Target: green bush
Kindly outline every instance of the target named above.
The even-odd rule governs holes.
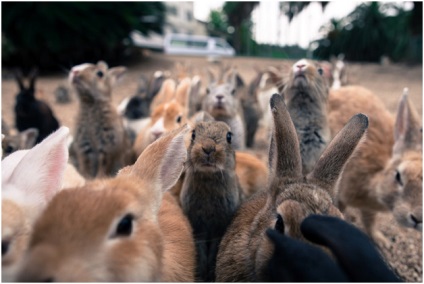
[[[147,35],[149,31],[155,31],[161,33],[165,15],[165,8],[163,3],[159,2],[2,2],[2,37],[3,41],[2,48],[3,55],[2,60],[3,65],[11,66],[30,67],[36,65],[40,68],[52,68],[56,69],[64,66],[68,68],[73,65],[88,61],[92,62],[101,59],[112,61],[120,60],[126,47],[125,41],[130,44],[129,32],[136,29]]]

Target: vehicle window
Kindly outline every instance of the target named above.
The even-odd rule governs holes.
[[[217,48],[221,48],[224,49],[229,47],[227,43],[223,41],[218,40],[217,42],[216,40],[216,46]]]
[[[187,47],[187,41],[175,39],[172,39],[170,43],[171,46],[178,47]]]
[[[207,42],[205,41],[189,41],[189,46],[191,46],[197,48],[205,48],[207,46]]]

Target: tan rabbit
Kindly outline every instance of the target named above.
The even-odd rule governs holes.
[[[269,171],[267,166],[264,162],[253,155],[249,153],[238,151],[235,152],[236,168],[236,174],[243,192],[243,199],[247,198],[259,191],[264,191],[268,184]]]
[[[196,279],[202,281],[215,281],[215,262],[219,244],[241,201],[242,192],[236,174],[235,152],[232,146],[232,134],[228,125],[223,122],[211,121],[213,122],[198,122],[192,132],[190,144],[188,148],[188,156],[184,180],[180,196],[182,207],[191,224],[196,244],[197,260]]]
[[[153,142],[140,156],[134,165],[122,169],[115,178],[91,181],[81,188],[64,190],[55,196],[35,225],[27,256],[19,275],[18,281],[101,282],[149,282],[153,281],[194,282],[195,252],[191,228],[176,201],[166,191],[175,184],[182,172],[187,153],[184,142],[184,133],[190,130],[186,125]]]
[[[330,130],[327,119],[327,108],[328,88],[327,83],[323,76],[323,70],[317,63],[309,60],[301,59],[293,65],[287,82],[282,93],[284,97],[291,117],[296,129],[300,145],[300,151],[302,159],[302,165],[303,173],[306,174],[310,172],[331,138]]]
[[[380,211],[391,211],[398,222],[403,226],[422,230],[422,129],[419,117],[409,101],[406,92],[403,96],[399,104],[396,121],[386,108],[382,101],[369,91],[361,87],[355,86],[348,86],[331,92],[329,100],[329,111],[330,124],[333,131],[337,131],[348,115],[360,111],[368,115],[370,120],[370,125],[365,143],[359,147],[357,153],[348,163],[338,185],[339,191],[339,203],[342,210],[347,206],[359,208],[366,232],[380,245],[389,246],[389,241],[379,231],[374,228],[376,213]]]
[[[273,247],[265,234],[266,228],[273,228],[293,238],[303,239],[299,226],[303,219],[311,214],[321,214],[342,217],[341,213],[334,204],[335,193],[334,188],[337,180],[346,162],[354,151],[366,131],[368,124],[367,117],[361,114],[354,116],[336,137],[330,142],[313,169],[306,177],[302,173],[302,165],[299,146],[296,131],[282,97],[276,93],[272,97],[270,102],[275,125],[273,137],[276,141],[270,149],[270,155],[277,155],[273,161],[270,182],[267,192],[259,193],[244,203],[237,212],[221,243],[217,257],[216,278],[217,282],[250,281],[265,281],[264,269],[273,252]]]
[[[2,281],[7,282],[16,281],[16,274],[23,257],[27,248],[33,225],[36,219],[54,195],[60,190],[63,180],[68,158],[68,151],[66,141],[70,129],[62,127],[41,142],[30,150],[21,150],[13,153],[7,157],[2,162]]]
[[[116,174],[119,169],[134,162],[135,158],[131,150],[130,140],[115,107],[112,104],[112,88],[116,81],[125,71],[126,67],[119,67],[109,68],[105,62],[100,61],[96,64],[83,64],[73,67],[69,74],[69,80],[71,84],[77,91],[80,101],[79,112],[76,121],[74,140],[71,146],[71,153],[75,156],[76,166],[79,172],[86,178],[92,178],[100,176],[112,176]]]
[[[155,103],[162,102],[153,109],[149,123],[138,134],[133,147],[136,154],[138,156],[143,152],[146,147],[164,134],[175,129],[176,129],[185,123],[187,119],[187,112],[188,96],[190,92],[191,85],[191,81],[189,78],[185,78],[176,86],[175,81],[171,79],[165,80],[159,94],[155,97],[160,99]]]

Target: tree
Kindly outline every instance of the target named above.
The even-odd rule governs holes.
[[[125,47],[124,40],[130,41],[129,35],[132,30],[137,29],[146,35],[151,31],[161,32],[165,17],[165,8],[163,3],[159,2],[3,2],[2,7],[2,37],[7,43],[2,45],[2,49],[8,55],[2,59],[4,65],[18,65],[22,67],[37,65],[42,68],[57,68],[62,65],[68,66],[86,61],[96,61],[100,59],[109,60],[118,60],[122,55]]]

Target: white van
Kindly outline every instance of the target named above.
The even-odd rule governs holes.
[[[169,34],[165,36],[164,43],[164,52],[168,54],[183,55],[211,56],[221,56],[225,57],[228,56],[230,57],[235,55],[235,50],[224,39],[215,37],[202,36],[181,34]]]

